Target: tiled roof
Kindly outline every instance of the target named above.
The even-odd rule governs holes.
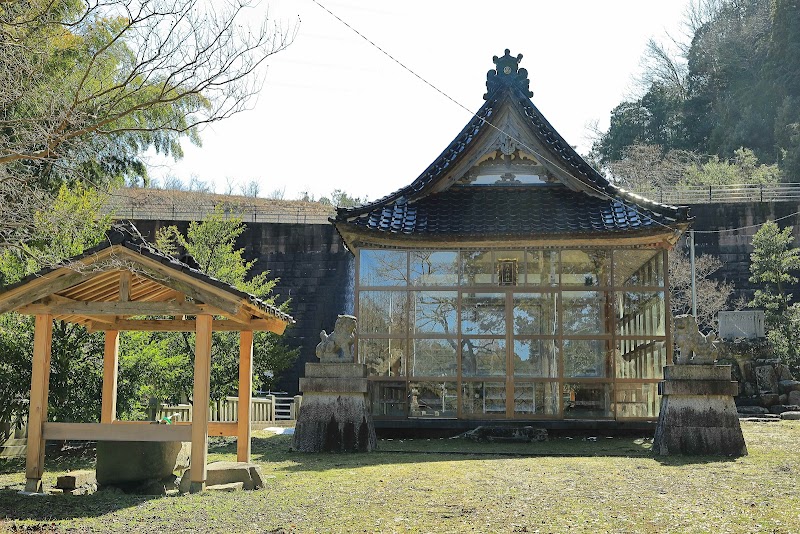
[[[663,215],[621,199],[606,200],[584,194],[559,185],[542,185],[529,187],[507,186],[475,186],[453,187],[443,192],[425,197],[412,204],[402,199],[376,208],[351,220],[349,224],[383,233],[429,236],[436,235],[456,235],[465,237],[506,236],[510,237],[559,236],[586,234],[608,234],[655,229],[674,222]]]

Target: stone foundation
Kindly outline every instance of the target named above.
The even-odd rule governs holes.
[[[737,383],[731,380],[731,367],[726,365],[672,365],[664,368],[665,381],[659,384],[659,392],[662,396],[661,407],[653,448],[655,453],[661,455],[714,455],[737,456],[746,455],[747,451],[740,425],[734,399],[738,389]]]
[[[295,428],[293,449],[301,452],[340,451],[370,451],[376,448],[377,440],[367,398],[368,384],[365,364],[338,363],[306,363],[305,378],[300,378],[300,388],[303,393],[303,400]]]

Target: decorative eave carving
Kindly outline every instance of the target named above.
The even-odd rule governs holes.
[[[488,100],[490,94],[502,86],[516,86],[529,98],[533,97],[533,92],[529,88],[529,84],[528,73],[526,69],[518,67],[523,55],[519,54],[515,57],[511,57],[509,49],[505,49],[505,54],[501,57],[494,56],[493,61],[497,67],[493,70],[488,71],[486,84],[487,88],[487,92],[484,96],[484,100]]]

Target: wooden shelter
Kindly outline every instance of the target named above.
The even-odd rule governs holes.
[[[281,334],[293,319],[273,306],[214,278],[189,265],[195,261],[189,257],[182,261],[163,254],[146,242],[131,225],[112,230],[106,242],[57,268],[42,271],[0,291],[0,313],[12,311],[35,316],[32,380],[30,398],[26,476],[26,491],[40,492],[44,461],[45,440],[166,441],[191,441],[191,488],[193,492],[204,489],[206,477],[207,439],[209,435],[238,437],[237,456],[239,461],[249,462],[251,436],[250,415],[252,380],[253,331],[268,331]],[[119,331],[196,331],[193,397],[193,421],[169,425],[155,425],[144,422],[118,421],[116,415]],[[47,414],[52,328],[54,319],[81,324],[93,331],[105,331],[105,342],[101,423],[63,423],[47,421]],[[231,423],[208,423],[212,331],[240,331],[240,355],[238,421]],[[167,317],[160,319],[136,319],[142,316]]]
[[[523,55],[513,56],[506,50],[487,74],[485,103],[445,150],[412,183],[387,196],[361,206],[338,209],[333,223],[356,258],[355,312],[359,319],[357,357],[368,366],[375,425],[387,427],[428,426],[473,426],[495,420],[532,420],[557,426],[579,426],[581,420],[613,426],[622,421],[655,422],[659,407],[658,383],[671,356],[667,253],[690,223],[688,209],[649,201],[610,182],[582,159],[532,103],[527,70],[518,67]]]

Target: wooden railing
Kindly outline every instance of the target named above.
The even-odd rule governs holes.
[[[255,424],[262,423],[274,423],[276,419],[276,403],[274,395],[265,397],[256,397],[251,400],[251,422]],[[238,397],[226,397],[226,399],[212,403],[209,417],[209,421],[220,422],[237,422]],[[159,420],[165,417],[169,417],[176,422],[192,421],[192,406],[188,404],[169,405],[162,404],[157,415]]]
[[[800,183],[786,183],[773,185],[753,184],[713,185],[705,186],[685,186],[687,187],[642,189],[633,192],[639,195],[654,201],[672,205],[718,203],[772,202],[800,200]]]

